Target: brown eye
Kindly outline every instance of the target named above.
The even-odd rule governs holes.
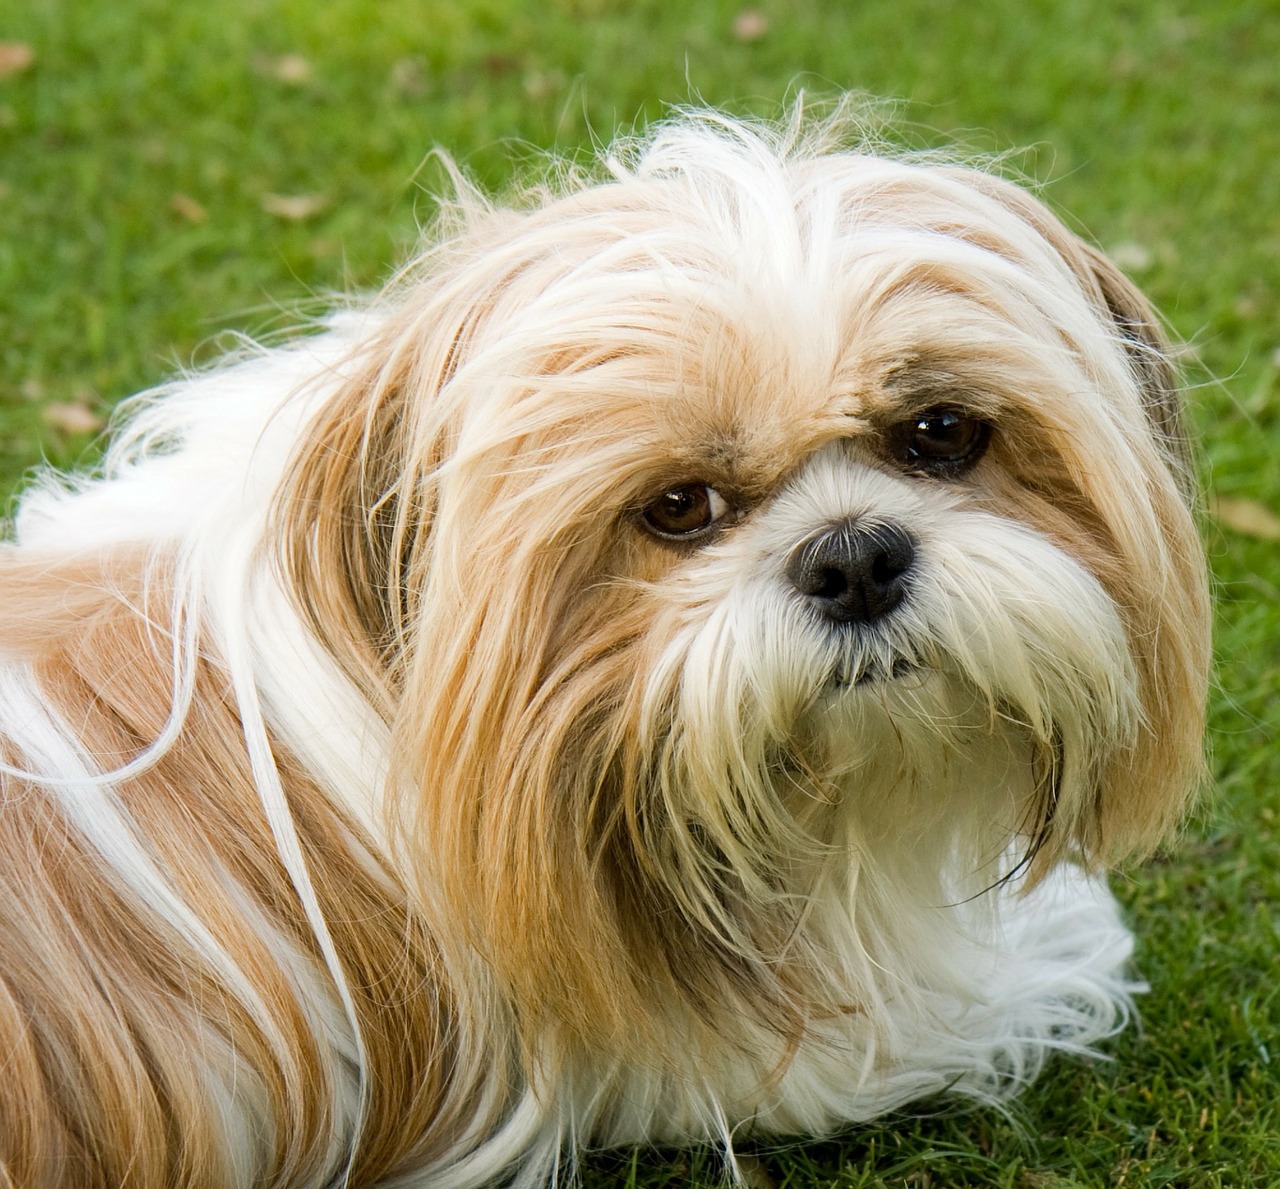
[[[668,539],[690,539],[708,531],[729,512],[729,504],[712,488],[703,484],[689,484],[666,491],[643,509],[641,516],[646,527],[658,536]]]
[[[945,476],[957,475],[978,461],[988,444],[991,428],[989,423],[952,409],[937,408],[927,410],[896,427],[893,436],[894,455],[914,469]]]

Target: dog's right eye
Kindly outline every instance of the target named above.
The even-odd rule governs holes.
[[[641,518],[646,528],[657,536],[671,540],[690,540],[708,532],[731,512],[730,505],[716,490],[705,484],[687,484],[667,491],[642,509]]]
[[[991,424],[944,405],[928,409],[894,427],[888,434],[891,452],[912,470],[946,479],[959,476],[979,461],[985,451],[991,436]]]

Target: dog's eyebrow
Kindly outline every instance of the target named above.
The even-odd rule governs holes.
[[[913,358],[892,364],[881,376],[881,390],[891,403],[889,411],[896,415],[909,414],[935,406],[944,405],[972,411],[987,416],[991,415],[999,402],[992,391],[974,386],[972,377],[938,365]],[[873,404],[870,411],[876,412]]]
[[[960,382],[960,377],[951,369],[917,354],[898,359],[888,365],[882,373],[882,382],[885,388],[894,392],[938,391],[953,387]]]

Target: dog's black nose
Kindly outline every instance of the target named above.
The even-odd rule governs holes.
[[[906,593],[908,574],[915,557],[915,544],[911,536],[897,525],[881,523],[866,525],[848,519],[812,535],[794,549],[787,563],[786,574],[795,589],[828,618],[841,623],[870,622],[884,615],[898,605]]]

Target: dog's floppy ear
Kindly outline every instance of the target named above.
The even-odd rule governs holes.
[[[1117,753],[1104,768],[1090,801],[1056,817],[1063,829],[1043,850],[1048,860],[1078,846],[1094,861],[1104,863],[1151,851],[1180,820],[1188,798],[1202,780],[1204,714],[1209,668],[1210,603],[1203,555],[1194,518],[1197,491],[1177,372],[1170,345],[1149,302],[1105,254],[1070,231],[1045,205],[1019,186],[990,174],[961,171],[956,176],[1024,221],[1055,251],[1122,351],[1144,415],[1140,424],[1118,406],[1116,426],[1126,426],[1137,472],[1122,478],[1123,492],[1098,481],[1088,484],[1095,518],[1103,530],[1096,572],[1124,617],[1144,715],[1135,743]]]
[[[459,434],[462,415],[457,399],[445,397],[508,289],[540,260],[536,235],[523,249],[509,245],[527,216],[514,211],[489,211],[468,197],[468,213],[441,224],[446,236],[405,267],[381,300],[351,355],[327,374],[337,378],[303,438],[275,502],[276,532],[289,585],[312,629],[363,693],[391,716],[432,550],[439,499],[438,471]]]
[[[387,501],[394,503],[396,478],[386,467],[401,453],[395,441],[400,384],[387,384],[373,366],[361,368],[331,396],[306,433],[307,448],[297,454],[273,511],[288,584],[311,628],[366,697],[386,710],[386,657],[393,635],[389,596],[393,579],[385,546]]]
[[[423,334],[411,308],[394,312],[361,350],[336,371],[344,375],[318,411],[292,464],[274,507],[282,564],[300,609],[316,636],[366,697],[390,719],[413,594],[408,575],[430,536],[434,507],[430,473],[438,463],[444,426],[426,443],[416,440],[421,422],[411,414],[414,400],[430,404],[453,371],[468,325],[441,318],[433,334]]]
[[[1179,821],[1188,798],[1204,780],[1203,743],[1210,655],[1211,607],[1204,564],[1194,517],[1200,497],[1190,436],[1187,430],[1179,373],[1170,343],[1146,297],[1101,250],[1071,233],[1045,212],[1041,225],[1098,309],[1113,324],[1140,395],[1153,441],[1174,488],[1167,493],[1152,472],[1145,491],[1163,528],[1160,538],[1159,578],[1137,566],[1130,599],[1123,599],[1139,675],[1145,720],[1135,747],[1117,757],[1097,793],[1094,810],[1084,821],[1083,841],[1089,853],[1104,861],[1150,852]]]
[[[1112,324],[1138,390],[1156,455],[1146,473],[1145,495],[1162,530],[1145,555],[1124,559],[1133,572],[1112,591],[1126,617],[1145,715],[1136,744],[1115,758],[1097,791],[1093,810],[1081,821],[1081,840],[1090,855],[1105,863],[1152,850],[1180,821],[1188,799],[1203,781],[1203,741],[1210,654],[1209,646],[1211,610],[1205,567],[1194,517],[1199,495],[1178,372],[1170,344],[1150,303],[1102,251],[1071,233],[1045,212],[1041,219],[1052,220],[1044,230],[1102,316]]]

